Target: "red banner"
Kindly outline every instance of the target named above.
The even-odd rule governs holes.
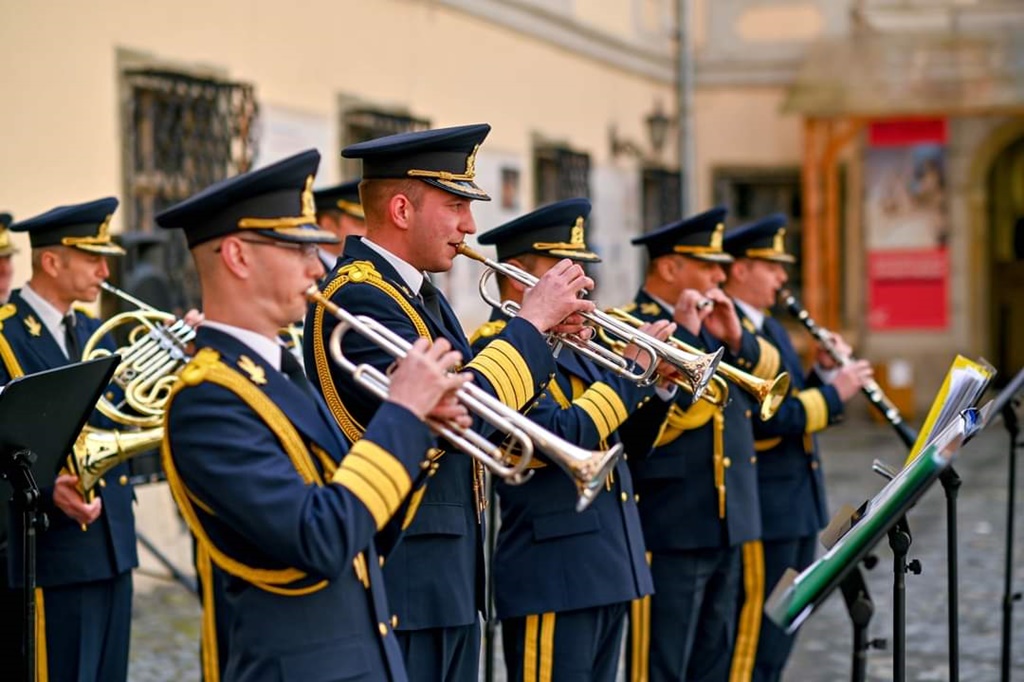
[[[948,273],[948,254],[946,249],[903,250],[875,251],[868,254],[869,288],[869,327],[876,331],[922,329],[946,329],[948,322],[947,297]]]

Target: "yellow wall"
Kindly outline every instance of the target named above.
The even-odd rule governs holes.
[[[623,136],[645,141],[644,118],[657,98],[672,102],[671,88],[423,0],[298,0],[288,3],[266,0],[183,0],[152,2],[55,0],[41,3],[6,3],[0,10],[0,41],[8,57],[0,61],[0,79],[7,94],[0,115],[5,140],[0,171],[0,206],[23,218],[61,204],[120,194],[122,178],[117,50],[148,53],[155,59],[176,66],[205,66],[231,79],[254,83],[260,104],[294,109],[335,121],[338,95],[344,92],[378,104],[405,106],[439,126],[487,120],[494,128],[484,149],[516,153],[528,160],[534,132],[590,153],[595,165],[608,163],[608,124],[615,123]],[[525,210],[531,202],[529,165],[524,163]],[[18,258],[19,273],[28,273],[27,248]]]

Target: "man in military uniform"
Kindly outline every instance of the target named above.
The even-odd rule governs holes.
[[[12,221],[12,216],[8,213],[0,213],[0,304],[5,303],[10,295],[14,271],[13,256],[20,251],[11,241],[8,229]]]
[[[766,597],[788,567],[801,571],[813,562],[818,533],[827,523],[825,493],[821,462],[813,434],[842,419],[844,403],[857,394],[872,370],[866,361],[857,361],[840,370],[828,353],[818,352],[818,368],[807,375],[784,327],[766,311],[775,304],[779,290],[787,282],[786,265],[796,261],[785,249],[785,215],[776,214],[732,230],[725,236],[724,249],[735,257],[724,288],[735,304],[745,330],[756,335],[763,348],[762,360],[752,372],[763,378],[772,378],[782,369],[791,375],[791,395],[782,404],[775,416],[767,421],[755,420],[754,429],[758,454],[758,477],[761,507],[763,559],[756,544],[753,557],[745,551],[744,558],[760,565],[760,589]],[[755,660],[747,663],[741,679],[749,679],[752,665],[753,680],[764,682],[779,680],[794,640],[767,619],[762,619]],[[838,345],[849,354],[849,347],[837,338]]]
[[[633,680],[727,680],[736,629],[742,543],[761,536],[750,402],[738,387],[731,387],[725,408],[702,399],[692,404],[690,396],[681,391],[655,448],[648,456],[629,459],[640,498],[639,508],[655,586],[655,595],[635,604],[631,616],[631,663]],[[743,330],[730,301],[718,287],[725,277],[722,266],[732,260],[722,249],[725,209],[717,208],[668,225],[632,241],[647,248],[650,261],[645,280],[630,309],[642,320],[673,319],[679,326],[676,337],[696,348],[710,352],[724,345],[726,361],[743,369],[757,364],[761,348],[752,335]]]
[[[338,238],[339,242],[319,245],[319,256],[327,272],[331,271],[342,251],[345,240],[350,236],[362,236],[366,234],[365,216],[360,201],[358,189],[359,181],[355,180],[314,191],[317,224],[320,229],[332,233]]]
[[[498,484],[502,518],[493,565],[497,617],[501,621],[507,679],[529,682],[578,676],[591,680],[614,680],[618,666],[622,628],[630,601],[651,594],[652,587],[630,473],[624,459],[609,470],[600,492],[584,512],[576,512],[577,486],[554,462],[536,460],[532,478],[523,485]],[[556,356],[557,376],[526,414],[531,420],[576,445],[589,450],[606,449],[620,441],[620,426],[629,452],[649,450],[667,413],[671,390],[642,410],[655,394],[655,387],[638,387],[636,382],[602,368],[565,346]],[[480,235],[479,244],[496,245],[498,260],[539,277],[565,257],[586,264],[601,260],[586,244],[584,230],[592,205],[582,198],[553,203]],[[474,350],[481,349],[507,325],[508,318],[497,309],[473,338]],[[521,304],[525,286],[508,278],[499,277],[500,298]],[[644,327],[644,331],[664,340],[676,325],[664,320]],[[629,349],[624,355],[639,362],[630,367],[632,373],[647,369],[652,359]]]
[[[37,670],[47,670],[49,680],[124,680],[127,674],[132,592],[131,570],[137,565],[132,488],[128,481],[126,464],[112,469],[100,482],[94,499],[87,503],[76,488],[77,478],[67,473],[59,475],[53,487],[42,491],[42,506],[49,519],[49,528],[39,535],[37,553],[37,617],[46,635],[37,642]],[[100,294],[100,283],[110,276],[106,256],[125,253],[111,238],[107,228],[119,202],[113,197],[85,203],[58,207],[38,216],[11,225],[11,231],[28,233],[32,250],[32,274],[25,286],[12,292],[9,302],[0,309],[0,385],[20,376],[79,362],[83,347],[101,323],[75,307],[76,302],[93,303]],[[8,551],[12,586],[22,584],[21,544],[13,542]],[[20,537],[20,515],[12,514],[10,538]],[[112,424],[96,414],[90,422],[102,428]],[[0,615],[5,623],[21,617],[20,611]],[[112,351],[115,347],[112,338],[104,338],[100,344]]]
[[[320,155],[313,149],[259,170],[218,183],[156,216],[160,227],[184,229],[199,274],[206,318],[196,337],[197,354],[183,372],[169,404],[162,459],[175,500],[198,541],[200,574],[216,566],[225,576],[225,592],[215,597],[228,602],[231,618],[225,680],[407,679],[391,625],[372,535],[389,521],[421,472],[425,453],[434,442],[423,420],[427,416],[469,424],[468,414],[451,396],[467,377],[447,374],[447,367],[461,359],[446,342],[418,343],[392,374],[389,398],[368,425],[365,437],[349,448],[295,360],[278,342],[277,330],[305,313],[305,291],[324,274],[315,246],[336,238],[316,228],[311,188]],[[206,680],[217,680],[216,653],[205,647],[203,669]],[[204,610],[204,644],[212,641],[212,613]],[[206,607],[217,601],[208,593]]]
[[[424,273],[449,271],[459,244],[476,230],[469,202],[490,198],[473,182],[476,151],[490,129],[486,123],[390,136],[345,148],[343,156],[364,160],[360,193],[367,221],[367,237],[349,237],[337,266],[322,287],[324,294],[345,310],[374,317],[405,340],[446,338],[468,358],[470,346],[452,309]],[[385,577],[408,670],[415,680],[434,681],[477,680],[483,576],[481,525],[482,469],[473,459],[442,442],[430,486],[414,495],[399,525],[404,538],[384,564]],[[594,285],[579,266],[565,260],[549,272],[525,299],[521,314],[464,368],[473,373],[474,383],[517,411],[533,398],[554,373],[554,363],[544,333],[553,329],[580,330],[573,313],[594,306],[576,295]],[[327,346],[337,321],[312,307],[305,322],[305,364],[348,439],[358,438],[380,403],[328,361]],[[349,360],[386,370],[392,362],[390,354],[352,333],[345,335],[342,349]],[[493,429],[478,423],[475,427],[488,433]]]

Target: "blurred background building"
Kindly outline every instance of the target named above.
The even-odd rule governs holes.
[[[641,279],[642,255],[627,242],[644,230],[719,202],[730,207],[730,226],[778,209],[790,215],[789,246],[803,257],[791,283],[821,324],[845,332],[861,355],[878,362],[909,403],[928,404],[954,352],[986,356],[1007,374],[1024,364],[1024,278],[1024,5],[1010,0],[299,0],[192,0],[17,3],[3,0],[0,10],[3,154],[0,166],[0,208],[23,218],[61,204],[113,194],[121,199],[115,230],[152,233],[154,213],[218,179],[314,146],[323,154],[318,186],[354,177],[359,169],[339,158],[342,146],[392,132],[486,121],[494,128],[478,157],[478,181],[495,199],[474,209],[481,230],[552,200],[585,194],[595,203],[590,235],[602,253],[599,302],[610,305],[626,301]],[[165,265],[172,308],[196,302],[196,287],[182,242],[136,239],[116,278],[130,285],[136,269]],[[476,293],[477,265],[463,261],[442,282],[470,329],[488,314]],[[28,276],[28,249],[21,250],[15,283]]]

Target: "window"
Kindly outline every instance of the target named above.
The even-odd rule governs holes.
[[[798,298],[802,298],[802,214],[800,172],[798,168],[788,169],[719,169],[714,172],[714,203],[724,205],[729,209],[728,226],[734,227],[766,216],[777,211],[786,214],[789,218],[786,235],[786,249],[796,256],[797,264],[788,268],[789,280],[788,286]],[[839,244],[843,243],[839,234]]]
[[[574,151],[568,147],[552,145],[535,146],[534,154],[535,206],[540,206],[556,201],[578,197],[590,197],[590,171],[591,163],[589,154]]]
[[[343,107],[340,125],[342,147],[394,134],[426,130],[430,128],[430,120],[423,118],[415,117],[405,112],[389,111],[363,106]],[[359,178],[361,173],[361,162],[357,159],[342,159],[342,175],[346,178]]]
[[[643,169],[641,173],[643,210],[643,231],[648,232],[668,223],[679,219],[681,208],[681,175],[680,171],[649,167]]]
[[[124,71],[125,101],[125,204],[123,210],[127,232],[152,232],[155,228],[154,216],[165,208],[224,178],[249,170],[256,155],[256,134],[257,106],[253,86],[163,70],[144,69]],[[166,243],[162,258],[167,278],[172,312],[180,313],[200,303],[198,283],[183,234],[175,232]],[[128,281],[134,258],[125,259],[119,281]]]

